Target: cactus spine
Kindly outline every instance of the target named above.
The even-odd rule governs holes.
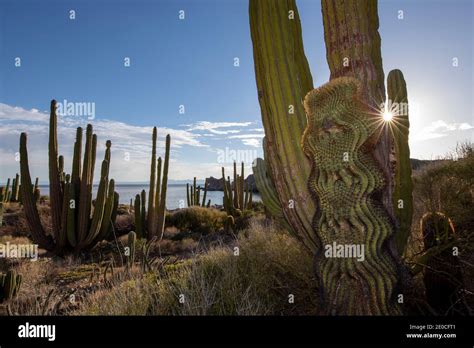
[[[249,4],[251,37],[252,37],[256,79],[266,142],[264,150],[268,169],[273,179],[280,205],[288,222],[298,237],[308,249],[315,251],[316,243],[311,221],[317,209],[306,186],[310,175],[311,167],[300,146],[300,140],[306,125],[306,119],[302,103],[303,98],[313,87],[312,77],[304,52],[300,20],[295,0],[280,1],[268,0],[250,0]]]
[[[402,255],[405,249],[411,230],[413,207],[413,196],[412,198],[413,185],[411,176],[412,172],[410,158],[410,152],[408,140],[409,131],[408,101],[406,84],[401,70],[393,70],[388,73],[387,84],[388,106],[390,111],[394,114],[394,122],[390,125],[394,140],[395,154],[396,160],[393,197],[393,204],[398,224],[398,229],[395,235],[395,241],[399,254]]]
[[[164,231],[166,207],[166,199],[170,150],[170,143],[171,141],[169,133],[166,137],[164,162],[160,156],[156,162],[156,150],[157,130],[154,126],[152,138],[152,153],[151,166],[150,183],[148,207],[148,215],[146,211],[146,193],[143,189],[141,196],[137,195],[135,199],[135,220],[136,230],[141,238],[147,237],[150,241],[155,236],[162,238]]]
[[[86,140],[83,166],[81,171],[82,128],[77,128],[76,141],[74,147],[73,170],[71,175],[64,173],[64,160],[62,156],[58,156],[56,103],[53,99],[51,103],[49,151],[50,193],[52,224],[52,236],[46,233],[40,222],[28,164],[27,137],[26,133],[21,133],[20,140],[21,191],[26,217],[31,230],[33,240],[41,247],[57,254],[62,255],[73,252],[77,254],[81,251],[93,247],[110,225],[110,217],[115,215],[112,210],[116,207],[115,201],[117,198],[114,192],[114,181],[109,179],[110,152],[111,142],[107,140],[105,155],[102,163],[100,180],[94,207],[92,210],[92,197],[93,175],[95,164],[97,137],[93,132],[92,125],[88,125],[86,131]]]
[[[0,274],[0,303],[11,299],[17,295],[20,289],[22,281],[22,276],[18,274],[13,270],[9,270],[6,274]]]
[[[302,140],[303,149],[313,164],[313,174],[309,181],[309,186],[321,210],[315,216],[314,228],[320,241],[320,246],[315,256],[315,269],[321,285],[322,293],[329,314],[338,315],[380,315],[401,314],[400,309],[395,301],[394,292],[397,285],[397,264],[387,242],[393,235],[393,227],[380,199],[377,194],[385,185],[383,174],[371,153],[378,130],[366,104],[362,102],[361,85],[355,78],[338,78],[309,93],[303,101],[308,118],[308,125]],[[363,254],[363,260],[351,256],[335,257],[335,252],[327,254],[335,246],[360,246]]]

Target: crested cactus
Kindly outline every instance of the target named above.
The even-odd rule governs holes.
[[[166,201],[168,174],[169,167],[170,145],[171,141],[169,133],[166,137],[165,148],[165,155],[164,162],[160,156],[156,161],[156,152],[157,130],[154,126],[152,138],[152,153],[151,166],[150,183],[148,207],[148,214],[146,206],[146,193],[143,189],[141,196],[137,195],[135,199],[135,210],[134,208],[136,230],[140,237],[151,239],[156,236],[162,238],[164,232],[166,208]]]
[[[194,177],[193,183],[192,185],[186,184],[187,196],[187,203],[188,207],[194,206],[209,207],[210,207],[211,201],[210,199],[206,204],[207,191],[208,189],[208,182],[206,177],[203,190],[200,186],[196,186],[196,177]],[[201,189],[203,192],[203,196],[202,203],[200,198],[200,196],[201,198]]]
[[[22,276],[18,274],[13,270],[9,270],[6,274],[0,274],[0,303],[11,299],[15,297],[19,292],[22,281]]]
[[[242,161],[241,168],[241,173],[239,176],[237,173],[237,169],[236,162],[234,162],[233,169],[233,181],[231,184],[230,178],[225,179],[225,170],[222,166],[222,177],[224,185],[224,192],[223,203],[224,209],[227,213],[229,215],[235,216],[237,211],[242,211],[246,209],[251,209],[252,205],[252,193],[250,189],[244,179],[244,164]]]
[[[64,173],[64,158],[58,155],[56,103],[53,99],[51,103],[49,151],[50,193],[50,205],[52,221],[52,235],[46,232],[41,224],[29,169],[26,132],[20,135],[21,192],[26,216],[31,232],[33,240],[41,247],[58,255],[62,255],[73,252],[77,254],[83,250],[91,249],[109,228],[115,205],[114,181],[109,179],[110,153],[111,142],[107,140],[105,155],[102,162],[100,180],[95,204],[92,209],[92,196],[93,176],[95,164],[97,137],[93,132],[92,125],[87,125],[84,161],[81,169],[82,127],[77,129],[73,160],[73,170],[71,175]]]
[[[274,183],[280,205],[288,222],[298,239],[309,249],[315,251],[316,243],[312,226],[312,220],[316,210],[316,206],[307,187],[307,182],[310,175],[311,167],[300,146],[300,140],[306,125],[306,119],[302,103],[303,98],[313,87],[312,77],[304,52],[300,20],[295,0],[280,1],[268,0],[249,0],[250,24],[258,94],[266,140],[264,149],[267,166]]]
[[[381,40],[378,30],[379,24],[377,0],[343,1],[322,1],[322,12],[327,61],[330,71],[330,80],[340,77],[354,77],[362,84],[361,98],[373,110],[381,110],[385,97],[385,89],[381,50]],[[393,176],[391,159],[392,145],[391,134],[386,126],[382,131],[375,146],[373,154],[385,176],[386,184],[380,193],[384,207],[392,220],[396,219],[392,199]]]
[[[394,114],[394,122],[389,125],[392,132],[394,143],[396,163],[395,170],[393,198],[393,204],[398,224],[398,229],[395,235],[395,241],[399,254],[402,255],[405,249],[411,229],[413,210],[413,199],[412,195],[413,187],[411,176],[412,172],[410,158],[410,152],[408,140],[409,131],[408,101],[406,84],[401,70],[393,70],[389,72],[387,80],[387,89],[388,101],[387,110]]]
[[[378,194],[384,188],[385,182],[383,174],[377,163],[372,156],[373,147],[376,141],[378,123],[373,119],[366,104],[362,102],[361,85],[355,78],[338,78],[309,93],[304,101],[308,124],[303,136],[302,147],[313,165],[313,174],[309,181],[309,187],[321,210],[315,216],[314,228],[319,240],[319,247],[315,257],[316,273],[321,284],[322,294],[329,314],[364,315],[379,315],[400,314],[400,309],[393,299],[397,283],[397,264],[386,242],[393,237],[394,230]],[[356,258],[345,254],[340,257],[326,252],[337,246],[355,246],[363,253]]]

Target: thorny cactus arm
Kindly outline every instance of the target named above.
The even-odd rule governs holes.
[[[337,315],[387,315],[400,314],[400,309],[394,300],[394,291],[397,285],[397,265],[388,247],[387,239],[393,238],[393,229],[388,216],[377,193],[384,189],[385,183],[383,175],[373,155],[377,125],[365,104],[361,102],[361,86],[357,80],[350,78],[338,78],[307,94],[304,102],[308,123],[302,141],[303,149],[313,165],[312,175],[309,180],[309,187],[321,210],[314,216],[314,228],[323,248],[317,251],[314,264],[321,286],[323,299],[330,314]],[[332,246],[336,245],[360,247],[363,253],[362,259],[351,257],[330,257],[326,254],[327,246]]]
[[[395,242],[400,256],[404,253],[405,249],[411,230],[413,210],[413,196],[412,198],[413,185],[411,176],[412,172],[410,158],[410,152],[408,139],[409,133],[408,98],[406,85],[404,77],[400,70],[391,70],[388,75],[387,81],[388,111],[394,113],[393,122],[389,125],[394,141],[396,163],[395,170],[393,200],[393,204],[398,224],[398,228],[395,237]]]

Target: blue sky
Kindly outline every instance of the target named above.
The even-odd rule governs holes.
[[[0,181],[19,170],[13,155],[17,152],[19,131],[29,131],[30,152],[34,154],[32,166],[33,175],[43,177],[47,175],[46,156],[47,114],[50,100],[95,103],[95,120],[89,120],[85,117],[61,117],[60,122],[60,152],[70,158],[75,127],[90,122],[95,126],[101,145],[109,138],[113,143],[112,174],[118,181],[143,181],[147,179],[150,148],[151,126],[158,125],[160,140],[169,131],[172,136],[173,160],[170,170],[172,179],[202,178],[209,175],[219,176],[222,164],[230,169],[231,160],[222,160],[222,153],[236,151],[245,158],[262,155],[261,140],[263,133],[256,90],[248,16],[248,0],[129,0],[125,1],[97,0],[0,0]],[[430,159],[443,154],[454,147],[457,141],[472,139],[473,114],[472,109],[473,81],[472,58],[473,6],[470,0],[441,0],[393,1],[379,2],[380,29],[385,73],[400,67],[407,80],[411,111],[411,157]],[[326,82],[329,76],[325,55],[320,2],[315,0],[297,0],[298,7],[302,21],[304,44],[316,86]],[[453,57],[458,57],[459,67],[452,67]],[[185,20],[178,19],[180,9],[185,11]],[[14,66],[16,57],[21,58],[21,67]],[[123,66],[125,57],[130,58],[130,67]],[[70,10],[74,10],[76,19],[70,20]],[[404,20],[398,19],[399,10],[403,10]],[[180,105],[184,105],[185,113],[179,114]],[[239,67],[234,66],[235,58],[239,58]]]

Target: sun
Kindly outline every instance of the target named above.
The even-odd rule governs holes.
[[[382,117],[383,115],[383,119],[385,122],[389,122],[392,121],[393,117],[394,116],[392,112],[388,111],[384,111]]]

